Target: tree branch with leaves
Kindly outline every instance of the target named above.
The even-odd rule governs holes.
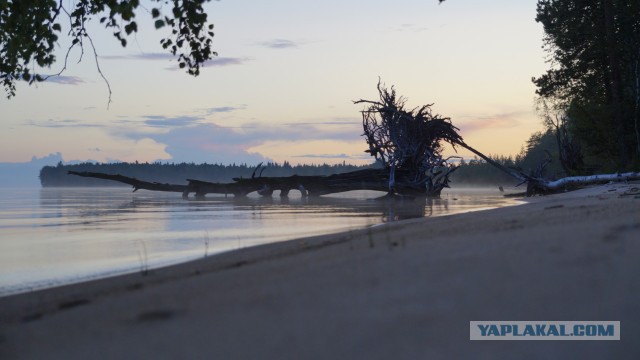
[[[203,4],[211,0],[149,0],[154,6],[150,10],[141,5],[139,0],[80,0],[68,3],[62,0],[6,0],[0,2],[0,80],[8,98],[16,96],[16,82],[25,81],[30,84],[43,81],[52,76],[60,75],[66,70],[69,53],[75,46],[82,50],[79,61],[83,58],[85,41],[88,41],[97,63],[98,57],[95,45],[87,29],[87,23],[97,21],[110,31],[123,47],[127,47],[127,37],[139,31],[135,16],[144,10],[153,18],[156,30],[168,25],[171,29],[171,34],[160,42],[162,47],[177,57],[178,66],[189,74],[195,76],[199,75],[201,66],[218,54],[212,50],[213,25],[207,22],[207,15],[203,8]],[[54,51],[62,32],[61,17],[66,17],[69,23],[68,35],[71,39],[61,70],[53,75],[44,74],[57,60]],[[98,71],[105,80],[111,94],[110,87],[98,65]]]

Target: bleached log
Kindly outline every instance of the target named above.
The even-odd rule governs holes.
[[[629,173],[605,174],[586,176],[567,177],[553,181],[543,182],[537,185],[544,189],[553,190],[557,190],[569,185],[586,185],[607,182],[613,181],[617,182],[624,181],[640,180],[640,172],[627,172]]]

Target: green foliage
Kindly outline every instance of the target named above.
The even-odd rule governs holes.
[[[56,166],[46,166],[41,169],[40,180],[43,187],[86,186],[123,186],[122,184],[112,181],[67,175],[68,171],[84,172],[82,171],[116,174],[132,177],[145,181],[178,184],[186,184],[186,179],[194,179],[213,182],[231,182],[233,178],[239,177],[250,178],[255,168],[246,164],[236,164],[230,165],[183,163],[176,164],[170,163],[126,163],[84,163],[73,165],[64,165],[60,163]],[[269,177],[300,175],[328,175],[359,170],[371,167],[371,165],[360,166],[343,163],[339,165],[301,165],[291,166],[286,160],[284,164],[268,163],[261,174]]]
[[[545,32],[544,43],[552,66],[544,75],[533,79],[539,96],[556,104],[568,117],[567,128],[571,136],[579,143],[591,165],[608,170],[629,168],[633,158],[640,159],[640,131],[638,133],[640,88],[640,1],[590,0],[538,0],[536,21],[542,24]]]
[[[69,50],[76,46],[83,47],[85,40],[89,40],[93,46],[90,35],[87,31],[86,24],[99,18],[99,22],[112,31],[114,36],[122,46],[126,46],[128,36],[137,32],[136,14],[140,11],[140,0],[79,0],[72,3],[71,8],[66,8],[62,1],[48,0],[0,0],[0,80],[9,98],[16,95],[16,81],[23,80],[31,83],[45,80],[46,76],[37,73],[33,74],[35,67],[48,68],[55,63],[54,48],[62,31],[60,15],[64,15],[69,22],[70,28],[67,35],[72,39]],[[196,76],[200,73],[200,66],[217,55],[211,48],[213,35],[213,24],[207,24],[207,16],[202,7],[203,3],[210,0],[150,0],[159,6],[151,9],[151,15],[155,20],[155,27],[159,28],[167,25],[171,27],[171,35],[161,40],[161,45],[177,57],[181,68],[186,68],[187,73]],[[169,5],[171,11],[167,14],[163,14],[163,5]]]

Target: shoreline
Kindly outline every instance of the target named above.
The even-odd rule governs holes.
[[[478,358],[490,358],[498,348],[515,357],[527,348],[533,359],[554,349],[567,356],[631,358],[640,354],[640,346],[632,340],[640,334],[640,290],[635,277],[640,273],[640,196],[637,183],[599,185],[568,193],[532,198],[522,205],[429,218],[412,219],[359,230],[256,246],[154,270],[147,276],[136,273],[0,298],[0,355],[10,358],[51,357],[80,358],[101,348],[103,357],[144,356],[171,357],[162,344],[171,343],[176,354],[206,355],[227,354],[256,358],[268,350],[289,358],[354,358],[424,358],[425,353],[436,357],[473,354]],[[587,342],[591,345],[579,347],[571,342],[536,342],[536,347],[515,341],[497,346],[491,342],[469,342],[469,320],[533,320],[613,320],[622,321],[622,341]],[[146,344],[136,350],[126,349],[125,344]]]

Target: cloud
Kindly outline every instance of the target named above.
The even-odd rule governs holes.
[[[364,155],[359,154],[355,155],[356,154],[348,155],[343,153],[341,154],[310,154],[296,155],[291,157],[298,158],[312,158],[335,159],[345,159],[354,160],[369,159],[372,157],[368,154],[362,154]]]
[[[166,128],[177,127],[181,127],[193,125],[197,124],[203,118],[194,116],[171,117],[152,115],[143,116],[144,120],[145,118],[144,124],[148,126],[155,127],[162,127]]]
[[[234,112],[240,110],[244,110],[248,107],[246,105],[243,105],[239,106],[232,106],[218,107],[208,108],[204,110],[207,115],[211,115],[217,113],[227,113]]]
[[[362,131],[360,123],[346,124],[341,122],[333,125],[330,120],[326,122],[319,122],[299,123],[275,125],[273,124],[245,124],[243,131],[246,137],[255,141],[261,140],[261,142],[270,141],[294,141],[317,140],[333,140],[356,141],[360,138]],[[352,129],[348,129],[349,125]]]
[[[82,84],[85,82],[81,78],[74,76],[53,75],[49,77],[48,77],[46,81],[48,83],[53,83],[67,85],[77,85]]]
[[[223,57],[218,57],[208,61],[201,65],[202,68],[215,67],[222,67],[236,65],[242,65],[249,61],[253,59],[245,58]],[[181,70],[176,64],[175,66],[171,66],[166,68],[166,70],[174,71]]]
[[[337,140],[351,143],[362,140],[360,121],[355,119],[336,118],[323,121],[313,121],[304,123],[284,124],[260,123],[244,123],[237,126],[222,126],[206,121],[203,116],[189,116],[173,117],[149,115],[142,117],[143,121],[117,120],[122,126],[118,128],[109,128],[110,133],[114,136],[135,139],[147,138],[167,146],[164,151],[171,156],[173,161],[214,162],[222,163],[239,162],[253,163],[267,160],[264,156],[249,151],[268,142],[298,143],[307,141],[328,140]],[[226,106],[206,109],[208,113],[227,113],[244,107]],[[355,157],[343,154],[317,155],[317,158],[341,158],[350,159]]]
[[[321,125],[323,126],[327,125],[350,126],[356,126],[361,127],[361,120],[354,118],[341,118],[339,119],[335,119],[328,121],[307,122],[287,123],[282,125],[289,126],[300,126],[317,125]]]
[[[419,26],[415,24],[407,23],[405,23],[396,28],[396,31],[403,32],[421,32],[429,30],[427,29],[429,28],[423,26]]]
[[[457,117],[459,118],[470,118],[474,120],[470,121],[463,121],[453,124],[460,128],[461,132],[465,133],[489,129],[508,128],[513,128],[521,124],[519,118],[529,116],[528,112],[518,111],[520,112],[512,112],[484,115],[465,115]]]
[[[169,53],[142,53],[140,54],[119,55],[111,56],[100,56],[100,59],[111,60],[153,60],[151,61],[158,60],[171,60],[177,57]]]
[[[195,126],[175,128],[164,134],[154,134],[147,137],[166,145],[165,151],[171,155],[173,161],[179,162],[214,163],[246,163],[251,164],[270,160],[259,154],[251,153],[246,150],[257,143],[256,141],[242,134],[230,129],[211,124],[200,124]]]
[[[145,53],[141,54],[120,55],[112,56],[101,56],[100,59],[113,60],[146,60],[150,61],[169,60],[174,60],[178,57],[168,53]],[[231,66],[229,65],[241,65],[252,59],[247,58],[227,57],[216,57],[204,63],[201,67]],[[178,70],[178,66],[173,66],[166,69],[170,70]]]
[[[300,44],[293,41],[285,39],[273,39],[273,40],[257,43],[261,46],[273,49],[281,49],[298,48]]]
[[[241,65],[252,59],[246,58],[224,57],[217,57],[203,64],[203,67],[211,67],[224,66],[237,65]]]
[[[271,126],[267,129],[257,129],[262,135],[272,137],[268,140],[304,141],[305,140],[328,140],[357,141],[361,140],[362,129],[361,120],[354,118],[350,119],[340,118],[334,118],[321,121],[315,121],[292,123],[287,123],[277,126]]]
[[[49,119],[47,120],[28,120],[23,123],[27,126],[39,127],[44,128],[99,128],[104,127],[104,125],[98,124],[93,124],[86,121],[66,119],[64,120],[57,120]]]

